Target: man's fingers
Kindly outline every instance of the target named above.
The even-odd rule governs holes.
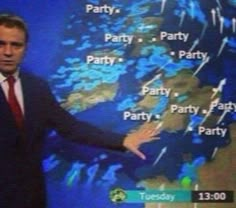
[[[143,139],[139,141],[141,142],[142,140],[143,144],[145,142],[149,142],[153,140],[155,137],[155,140],[157,136],[156,135],[156,131],[151,130],[147,130],[149,131],[143,132],[142,137]]]
[[[148,136],[151,137],[157,134],[158,132],[159,134],[159,131],[155,129],[150,130],[151,129],[146,130],[143,130],[142,134],[143,133],[144,136],[145,134],[147,138]]]
[[[146,157],[142,152],[137,149],[130,149],[130,151],[131,151],[135,154],[140,158],[143,160],[147,159],[146,158]]]

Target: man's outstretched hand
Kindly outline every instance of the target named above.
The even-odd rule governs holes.
[[[140,145],[147,142],[151,141],[155,139],[159,139],[159,136],[158,138],[153,136],[159,133],[159,129],[153,128],[154,127],[149,125],[151,124],[148,124],[141,127],[141,128],[136,131],[129,133],[125,138],[123,144],[124,147],[135,154],[139,157],[144,160],[146,159],[146,157],[139,149]]]

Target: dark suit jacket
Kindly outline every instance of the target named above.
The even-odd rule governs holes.
[[[46,207],[45,189],[41,163],[41,151],[44,138],[48,129],[55,129],[61,136],[76,142],[91,145],[95,145],[108,148],[122,148],[122,140],[123,136],[113,133],[105,132],[83,122],[78,121],[63,109],[59,105],[55,100],[46,82],[37,77],[27,73],[20,73],[22,83],[25,109],[25,131],[23,135],[17,130],[14,119],[1,88],[0,89],[0,163],[1,167],[0,174],[0,208],[42,208]]]

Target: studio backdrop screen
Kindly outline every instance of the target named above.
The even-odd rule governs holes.
[[[43,153],[42,163],[45,174],[49,208],[155,208],[191,208],[236,208],[233,193],[236,189],[236,69],[236,0],[141,0],[137,1],[119,0],[33,0],[7,0],[0,3],[0,11],[15,13],[25,19],[29,28],[30,38],[22,67],[48,81],[52,91],[60,105],[76,118],[89,123],[105,131],[109,131],[125,135],[144,128],[157,130],[153,140],[141,146],[141,151],[148,157],[145,161],[131,153],[99,148],[72,143],[54,132],[50,132],[46,141]]]

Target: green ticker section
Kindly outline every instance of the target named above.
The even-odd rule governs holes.
[[[129,203],[144,203],[149,202],[147,203],[158,202],[168,203],[179,202],[191,202],[191,191],[172,191],[174,190],[168,191],[148,190],[125,190],[126,197],[124,201],[122,202]]]

